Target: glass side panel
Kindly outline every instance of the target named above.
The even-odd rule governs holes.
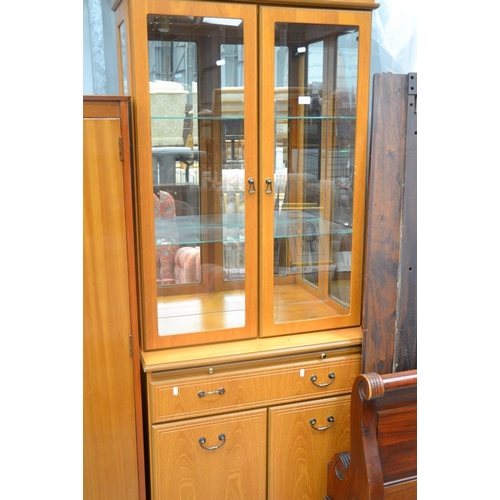
[[[152,190],[155,206],[155,231],[159,334],[163,336],[240,327],[245,326],[245,268],[244,179],[245,172],[243,104],[244,100],[243,21],[239,19],[162,15],[148,15],[149,71],[153,183]]]
[[[275,147],[274,178],[274,322],[279,323],[309,318],[325,318],[349,313],[351,286],[350,275],[356,106],[358,49],[358,27],[352,26],[322,25],[294,23],[275,23],[275,100],[274,118]]]

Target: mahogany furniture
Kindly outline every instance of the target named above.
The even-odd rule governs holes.
[[[381,374],[404,371],[417,368],[417,73],[401,74],[382,73],[374,75],[373,88],[372,124],[366,223],[363,313],[363,373],[374,372]]]
[[[356,378],[351,395],[351,412],[350,416],[351,442],[350,452],[336,453],[328,466],[328,495],[324,500],[415,500],[417,489],[417,369],[403,372],[381,375],[375,373],[361,374]]]

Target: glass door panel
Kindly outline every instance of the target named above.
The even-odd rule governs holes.
[[[359,306],[355,306],[356,316],[352,315],[352,251],[353,231],[363,231],[362,226],[354,227],[353,214],[359,215],[363,207],[364,183],[357,183],[355,174],[364,175],[365,160],[356,151],[359,39],[361,26],[339,13],[301,11],[300,17],[287,9],[282,9],[278,17],[271,8],[263,13],[264,38],[261,47],[275,47],[265,55],[272,58],[274,71],[264,74],[263,109],[273,103],[272,125],[265,117],[261,123],[263,151],[261,156],[266,178],[274,184],[262,206],[266,213],[273,212],[273,217],[268,219],[274,228],[263,235],[263,253],[266,247],[265,239],[273,238],[273,265],[266,268],[261,294],[273,298],[273,309],[262,304],[265,323],[274,334],[324,329],[359,323]],[[355,190],[360,189],[359,202],[355,209]],[[269,253],[262,260],[270,259]],[[356,294],[356,303],[361,298]]]
[[[252,333],[248,327],[256,323],[248,320],[247,309],[252,300],[249,296],[246,277],[249,258],[255,260],[256,247],[247,245],[247,157],[248,146],[255,151],[257,141],[247,140],[253,126],[246,127],[246,111],[253,106],[255,115],[255,99],[247,99],[246,88],[257,83],[250,81],[245,83],[246,63],[245,29],[247,24],[254,30],[254,24],[245,22],[244,16],[211,17],[209,5],[192,10],[198,15],[174,14],[151,14],[147,15],[148,35],[148,56],[151,133],[152,196],[154,208],[154,233],[158,327],[159,337],[190,336],[196,339],[175,341],[173,345],[215,341],[226,338],[256,335],[256,327]],[[236,12],[255,13],[244,8],[231,9]],[[255,75],[255,68],[250,65],[250,71]]]

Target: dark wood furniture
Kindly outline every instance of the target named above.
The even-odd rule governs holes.
[[[417,113],[417,73],[401,74],[382,73],[374,75],[373,88],[372,121],[366,226],[363,319],[363,373],[375,372],[381,374],[417,369]]]
[[[416,500],[417,484],[417,369],[403,372],[383,375],[374,373],[362,374],[357,377],[353,386],[351,397],[351,413],[350,417],[351,447],[350,452],[336,453],[328,466],[328,496],[323,500]]]

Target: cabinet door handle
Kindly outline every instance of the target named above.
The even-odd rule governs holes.
[[[199,391],[198,393],[198,397],[201,398],[205,397],[204,396],[217,394],[222,395],[225,393],[225,389],[223,387],[219,388],[219,389],[207,392],[203,391]]]
[[[309,421],[310,424],[313,429],[319,431],[324,431],[328,429],[333,426],[334,422],[334,417],[330,415],[329,417],[328,415],[327,421],[331,423],[330,424],[326,426],[322,427],[315,427],[316,421],[314,418]]]
[[[335,378],[335,374],[332,372],[331,371],[328,375],[328,377],[330,380],[329,382],[321,383],[316,383],[317,377],[316,375],[312,375],[310,379],[313,384],[314,385],[318,387],[326,387],[330,385],[334,382]]]
[[[248,193],[252,194],[256,192],[255,188],[254,179],[249,177],[247,181],[249,186],[248,191]]]
[[[268,178],[265,180],[266,184],[266,188],[265,193],[267,194],[271,194],[272,192],[272,182],[271,178]]]
[[[225,434],[220,434],[218,437],[219,441],[221,441],[221,444],[208,447],[203,445],[207,442],[205,437],[201,437],[198,441],[201,447],[206,450],[215,450],[223,446],[225,442],[226,438]]]

